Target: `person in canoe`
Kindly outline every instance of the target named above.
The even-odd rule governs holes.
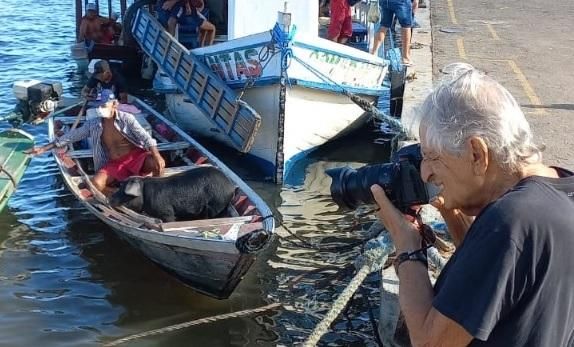
[[[81,92],[82,97],[88,100],[95,101],[103,89],[111,90],[115,95],[119,96],[119,101],[122,103],[127,103],[127,90],[124,78],[118,72],[112,72],[110,65],[106,60],[99,60],[94,65],[94,71],[92,76],[91,76]]]
[[[47,145],[37,147],[25,152],[34,155],[38,155],[57,147],[63,147],[87,138],[91,145],[96,173],[91,180],[95,187],[103,193],[109,196],[114,190],[109,186],[135,175],[147,175],[151,173],[155,176],[161,176],[165,167],[165,162],[158,150],[156,142],[138,122],[132,114],[117,110],[118,101],[110,90],[103,90],[99,107],[88,110],[87,119],[82,127],[71,130]]]

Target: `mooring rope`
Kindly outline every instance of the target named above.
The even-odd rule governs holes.
[[[145,337],[151,336],[174,331],[197,325],[214,322],[231,318],[236,318],[253,314],[260,313],[280,307],[282,305],[278,303],[274,303],[262,307],[213,316],[182,323],[158,329],[148,331],[132,335],[116,340],[104,344],[103,347],[114,346]]]
[[[383,266],[389,254],[394,251],[394,247],[389,235],[386,233],[376,239],[371,240],[365,246],[365,251],[364,255],[358,258],[358,262],[359,270],[349,284],[333,304],[328,312],[320,323],[318,324],[305,342],[303,346],[307,347],[311,347],[316,345],[324,334],[328,332],[330,326],[339,315],[345,308],[348,302],[365,279],[371,272],[380,270]]]

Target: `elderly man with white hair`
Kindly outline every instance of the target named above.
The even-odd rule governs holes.
[[[496,81],[466,64],[452,66],[450,79],[440,85],[426,98],[416,117],[422,152],[421,176],[424,181],[433,183],[441,189],[439,197],[435,203],[444,218],[457,246],[456,251],[443,270],[433,288],[429,279],[418,226],[412,223],[394,207],[377,184],[370,188],[380,208],[379,215],[392,236],[398,255],[395,265],[400,281],[400,303],[413,346],[574,346],[574,174],[566,169],[544,165],[541,161],[541,149],[533,143],[531,129],[517,102],[507,90]]]

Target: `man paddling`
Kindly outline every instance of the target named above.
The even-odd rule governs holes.
[[[88,138],[91,145],[96,174],[92,177],[92,182],[96,188],[108,196],[112,191],[106,187],[135,175],[146,175],[151,173],[155,176],[162,176],[165,165],[164,160],[157,149],[156,141],[145,131],[132,114],[117,110],[118,102],[113,93],[108,90],[103,90],[101,94],[101,104],[96,108],[88,110],[87,120],[82,127],[71,130],[47,145],[40,147],[35,147],[25,153],[38,155],[57,147],[63,147],[69,144]]]

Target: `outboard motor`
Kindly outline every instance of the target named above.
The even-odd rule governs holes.
[[[43,82],[36,80],[26,80],[22,81],[16,81],[13,85],[13,92],[15,96],[19,101],[18,110],[21,114],[24,122],[28,122],[34,119],[43,117],[55,110],[58,105],[58,102],[62,96],[63,92],[62,84],[58,82],[48,81]]]

